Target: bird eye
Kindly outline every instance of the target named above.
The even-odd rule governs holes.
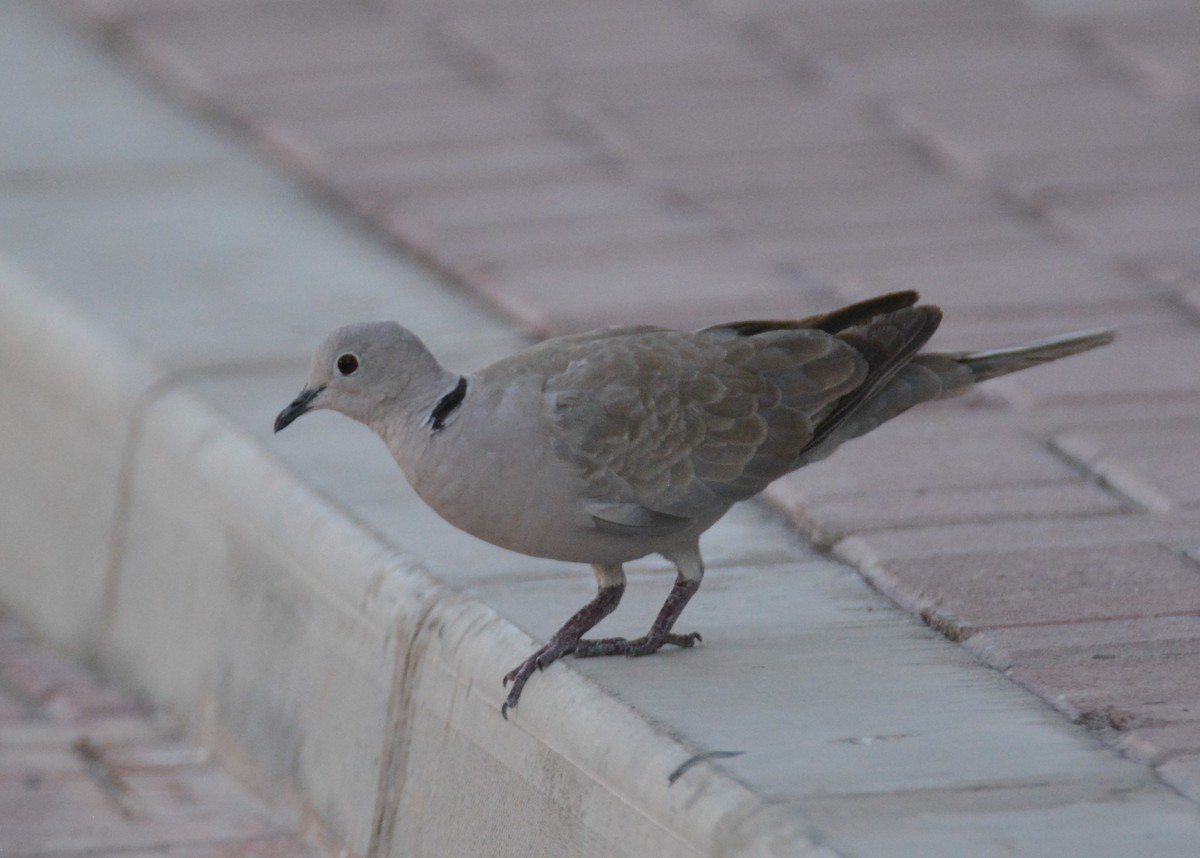
[[[346,353],[339,356],[336,361],[336,366],[339,372],[344,376],[352,375],[359,367],[359,360],[357,356],[351,353]]]

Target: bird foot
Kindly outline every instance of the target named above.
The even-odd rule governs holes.
[[[594,640],[581,640],[576,643],[574,654],[576,658],[585,658],[618,655],[624,655],[628,657],[637,657],[652,654],[665,645],[669,644],[683,648],[689,648],[702,639],[700,634],[694,632],[683,634],[668,633],[660,635],[650,634],[635,639],[613,638]]]
[[[510,672],[504,676],[502,684],[506,688],[511,681],[512,686],[501,708],[501,714],[507,720],[507,710],[516,706],[524,686],[535,670],[542,670],[564,655],[571,653],[576,647],[578,640],[561,639],[556,635],[548,644],[544,646]]]

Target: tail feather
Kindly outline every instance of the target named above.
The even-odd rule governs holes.
[[[1113,342],[1116,334],[1115,329],[1095,329],[1062,334],[1027,343],[974,352],[953,355],[954,360],[969,369],[977,382],[993,378],[1072,355]]]

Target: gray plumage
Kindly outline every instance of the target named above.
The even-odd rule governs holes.
[[[646,326],[613,328],[547,340],[463,378],[441,367],[417,337],[394,322],[352,325],[333,332],[318,349],[306,389],[276,418],[276,432],[310,409],[331,408],[366,424],[382,437],[417,493],[447,521],[479,538],[525,554],[594,565],[600,592],[542,648],[505,678],[514,684],[503,710],[514,706],[529,675],[562,655],[646,654],[668,643],[690,647],[700,636],[672,634],[671,627],[704,574],[697,539],[737,501],[751,497],[784,474],[816,460],[921,402],[959,394],[980,381],[1108,343],[1113,331],[1086,331],[1014,347],[960,354],[918,353],[942,320],[938,307],[917,305],[917,293],[901,291],[800,321],[741,321],[689,333]],[[635,640],[583,641],[581,636],[616,606],[625,585],[621,563],[655,552],[672,560],[680,571],[674,589],[648,636]]]

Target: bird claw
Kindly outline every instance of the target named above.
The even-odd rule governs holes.
[[[612,638],[590,641],[582,640],[578,642],[574,653],[576,658],[601,657],[615,655],[623,655],[627,657],[638,657],[654,653],[664,645],[669,644],[683,648],[690,648],[702,640],[700,633],[693,632],[684,634],[667,633],[662,635],[650,634],[636,639]]]
[[[507,719],[507,709],[515,708],[524,686],[535,670],[543,670],[563,655],[573,652],[576,643],[555,638],[503,677],[501,686],[506,688],[511,681],[513,686],[501,708],[501,715]]]

